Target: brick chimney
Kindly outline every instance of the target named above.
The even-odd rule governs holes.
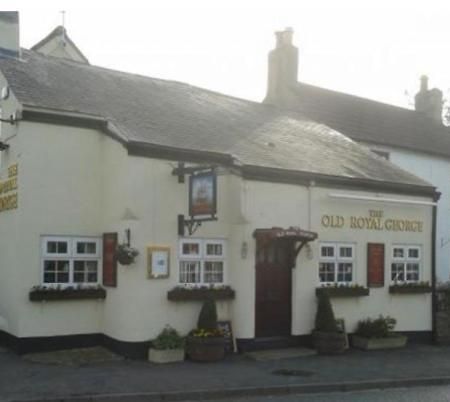
[[[268,81],[266,97],[264,103],[281,104],[288,94],[289,87],[297,83],[298,57],[298,49],[292,44],[293,34],[293,28],[287,28],[283,31],[275,32],[276,40],[276,47],[269,53],[268,60]]]
[[[20,57],[19,29],[19,15],[18,11],[0,11],[0,57]]]
[[[424,75],[420,79],[420,91],[416,94],[415,99],[415,110],[422,113],[437,123],[442,124],[443,99],[443,95],[442,91],[436,88],[429,90],[428,87],[428,77]]]

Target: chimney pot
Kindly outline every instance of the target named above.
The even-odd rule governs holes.
[[[268,66],[268,84],[265,102],[278,104],[288,95],[291,87],[297,83],[298,57],[298,50],[293,44],[293,28],[285,28],[284,30],[275,32],[276,40],[276,47],[269,53]]]
[[[420,88],[419,92],[415,96],[415,110],[422,113],[436,122],[442,124],[443,96],[442,91],[436,88],[428,89],[428,78],[425,74],[420,77]]]
[[[422,75],[420,78],[420,92],[424,92],[428,91],[428,76],[426,75]]]

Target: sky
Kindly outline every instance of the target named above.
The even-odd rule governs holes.
[[[450,0],[378,0],[374,1],[352,0],[132,0],[117,2],[110,0],[2,0],[2,10],[19,10],[21,47],[30,48],[63,21],[61,11],[65,10],[65,26],[69,35],[92,64],[154,77],[184,82],[242,98],[260,101],[264,98],[267,78],[267,54],[275,46],[274,32],[291,26],[294,30],[294,43],[299,49],[299,81],[405,107],[411,107],[422,74],[428,75],[430,86],[440,88],[446,96],[450,96]]]

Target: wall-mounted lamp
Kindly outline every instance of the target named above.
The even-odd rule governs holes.
[[[4,142],[0,141],[0,151],[3,151],[7,150],[10,146],[10,145]]]
[[[241,255],[242,259],[246,259],[248,254],[248,243],[245,241],[243,241],[241,247]]]
[[[306,256],[308,260],[312,260],[314,258],[313,251],[313,250],[310,244],[308,242],[305,246],[305,248]]]

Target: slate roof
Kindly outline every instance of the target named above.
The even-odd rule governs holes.
[[[356,141],[367,142],[437,155],[446,158],[450,157],[450,129],[434,121],[420,112],[382,103],[367,99],[302,83],[298,83],[293,89],[293,96],[289,106],[300,111],[310,118],[323,123],[337,130]]]
[[[103,117],[115,125],[130,143],[153,144],[176,148],[215,152],[233,156],[239,164],[330,176],[373,181],[382,184],[386,182],[431,188],[430,184],[374,155],[369,150],[330,128],[303,117],[298,112],[287,112],[275,107],[228,96],[182,83],[151,78],[107,69],[67,60],[44,56],[33,51],[23,50],[22,59],[0,58],[0,69],[20,102],[24,105],[89,114]]]

